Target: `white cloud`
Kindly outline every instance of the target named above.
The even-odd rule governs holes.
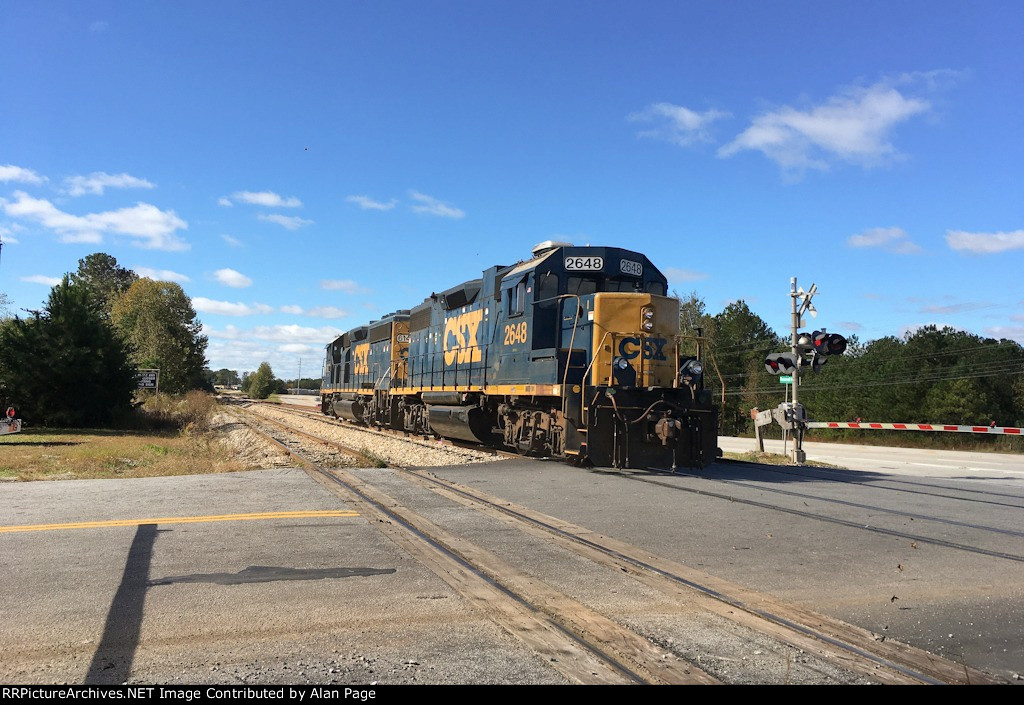
[[[709,278],[709,274],[688,269],[668,267],[662,271],[670,282],[683,282],[704,280]]]
[[[861,331],[865,327],[861,324],[856,322],[848,321],[837,321],[836,323],[838,328],[855,332]]]
[[[302,226],[312,224],[313,220],[304,219],[297,216],[287,216],[276,214],[259,214],[258,219],[278,224],[290,230],[295,230]]]
[[[340,291],[351,294],[361,294],[368,293],[371,291],[359,285],[354,280],[321,280],[320,285],[322,289]]]
[[[253,205],[257,205],[267,207],[283,207],[288,208],[301,207],[302,203],[298,198],[294,197],[285,198],[274,192],[268,191],[259,192],[239,191],[232,194],[230,198],[235,202],[239,202]]]
[[[664,140],[680,146],[686,146],[699,142],[707,142],[712,139],[708,128],[712,122],[719,119],[729,117],[729,113],[716,110],[697,112],[681,106],[663,102],[650,105],[643,111],[632,113],[626,118],[632,122],[660,122],[661,124],[653,129],[639,132],[638,137]]]
[[[87,176],[75,176],[65,179],[65,183],[71,196],[79,196],[87,194],[102,195],[106,187],[117,188],[136,188],[151,189],[156,186],[147,180],[124,173],[114,175],[103,172],[94,172]]]
[[[922,98],[904,94],[895,86],[903,84],[919,84],[924,77],[930,88],[934,86],[933,78],[939,74],[952,72],[933,72],[929,74],[915,74],[884,80],[867,87],[857,86],[845,87],[821,104],[802,110],[787,105],[755,117],[747,129],[718,151],[719,157],[730,157],[744,150],[757,150],[779,164],[784,171],[800,173],[806,169],[827,169],[832,158],[868,167],[884,163],[899,155],[890,141],[890,134],[896,126],[916,115],[930,111],[931,104]]]
[[[264,304],[257,303],[249,305],[243,303],[212,300],[204,297],[193,297],[192,302],[196,311],[204,313],[232,316],[244,316],[274,313],[274,308]]]
[[[994,307],[998,305],[990,302],[965,302],[961,303],[941,306],[937,305],[924,306],[920,309],[922,313],[943,314],[954,314]]]
[[[187,250],[190,246],[178,237],[177,231],[188,227],[187,223],[178,217],[174,211],[163,211],[150,204],[140,202],[133,207],[78,216],[60,210],[47,200],[33,198],[21,191],[16,191],[14,195],[17,200],[13,203],[0,198],[0,204],[8,215],[32,220],[59,234],[63,242],[102,242],[103,233],[119,234],[137,238],[136,244],[142,248],[170,251]]]
[[[945,239],[949,247],[954,250],[969,252],[975,254],[993,254],[1016,249],[1024,249],[1024,229],[1010,232],[980,233],[981,232],[948,231]]]
[[[189,282],[190,278],[186,275],[169,270],[156,269],[145,267],[134,267],[133,269],[141,278],[148,278],[157,281],[169,281],[182,283]]]
[[[103,242],[102,234],[98,232],[92,231],[91,232],[69,233],[61,234],[60,241],[66,244],[84,243],[93,244],[98,244]]]
[[[20,277],[20,280],[24,282],[42,284],[51,287],[61,283],[62,279],[43,275],[31,275],[29,276]]]
[[[387,211],[392,209],[399,203],[395,198],[386,203],[374,200],[368,196],[362,195],[350,195],[345,198],[346,202],[352,203],[357,205],[364,210],[374,210]]]
[[[412,206],[414,212],[456,219],[464,218],[465,212],[449,204],[440,201],[428,195],[413,190],[409,192],[411,198],[421,204]]]
[[[922,251],[921,247],[907,238],[907,234],[902,228],[896,227],[872,228],[851,236],[846,240],[847,246],[859,248],[878,248],[895,254],[914,254]]]
[[[332,306],[324,306],[307,310],[305,313],[307,316],[328,319],[333,319],[344,318],[350,315],[348,311]]]
[[[329,326],[317,328],[295,325],[256,326],[249,329],[240,329],[232,325],[228,325],[221,331],[204,326],[203,332],[212,339],[237,340],[251,341],[256,340],[284,343],[307,343],[315,345],[325,345],[343,332],[339,328]]]
[[[224,197],[220,197],[217,202],[219,206],[228,207],[234,206],[230,199]]]
[[[222,234],[220,237],[228,244],[233,247],[243,247],[242,242],[235,238],[230,235]]]
[[[8,164],[9,165],[0,165],[0,182],[18,182],[36,184],[41,184],[45,179],[32,170]]]
[[[279,346],[279,350],[284,353],[295,354],[303,354],[311,352],[315,349],[308,344],[296,343],[292,343]],[[315,367],[313,371],[317,371]]]
[[[214,271],[214,276],[220,283],[233,288],[244,288],[252,285],[252,279],[235,270],[229,268],[225,268]]]
[[[1014,340],[1024,346],[1024,326],[996,326],[984,329],[986,333],[996,339],[1007,339]]]
[[[0,225],[0,240],[5,244],[18,244],[19,240],[11,234],[17,230],[21,230],[21,227],[16,225],[6,226]]]
[[[286,305],[280,307],[280,311],[292,315],[302,315],[304,311],[301,306],[293,305]]]

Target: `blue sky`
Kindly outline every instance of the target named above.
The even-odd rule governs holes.
[[[871,339],[934,323],[1024,343],[1024,137],[1023,3],[1017,2],[412,2],[60,2],[9,0],[0,7],[0,239],[0,286],[18,311],[40,307],[51,283],[91,252],[105,251],[143,275],[177,280],[191,297],[209,336],[210,366],[250,370],[266,359],[280,377],[319,372],[323,346],[335,334],[470,278],[493,264],[512,264],[546,239],[634,248],[650,256],[681,294],[695,289],[713,313],[740,298],[780,332],[788,329],[789,277],[818,285],[816,326]]]

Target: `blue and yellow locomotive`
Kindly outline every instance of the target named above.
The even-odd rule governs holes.
[[[480,277],[431,296],[412,310],[401,310],[347,332],[328,345],[321,394],[322,412],[365,424],[485,443],[526,454],[558,457],[610,467],[703,467],[716,460],[718,412],[703,384],[699,345],[687,356],[679,332],[679,301],[667,296],[667,279],[644,255],[615,247],[580,247],[550,241],[534,247],[532,259],[510,266],[492,266]]]

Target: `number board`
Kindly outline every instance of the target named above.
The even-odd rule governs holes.
[[[590,257],[574,256],[576,257],[566,257],[564,261],[564,266],[567,271],[601,271],[604,267],[603,257],[594,256]]]
[[[403,334],[401,333],[396,335],[396,343],[410,343],[410,334]]]
[[[620,262],[620,272],[636,276],[641,277],[643,273],[643,267],[641,263],[625,259],[621,259]]]

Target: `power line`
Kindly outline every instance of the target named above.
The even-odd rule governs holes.
[[[964,379],[969,379],[1024,374],[1024,367],[1018,366],[1019,362],[1011,365],[978,372],[974,374],[924,376],[911,379],[897,378],[869,381],[856,381],[852,383],[835,385],[815,384],[802,387],[807,392],[836,390],[841,389],[889,386]],[[725,396],[735,396],[743,394],[769,394],[775,392],[781,393],[786,390],[781,390],[776,387],[764,387],[762,388],[726,390]]]

